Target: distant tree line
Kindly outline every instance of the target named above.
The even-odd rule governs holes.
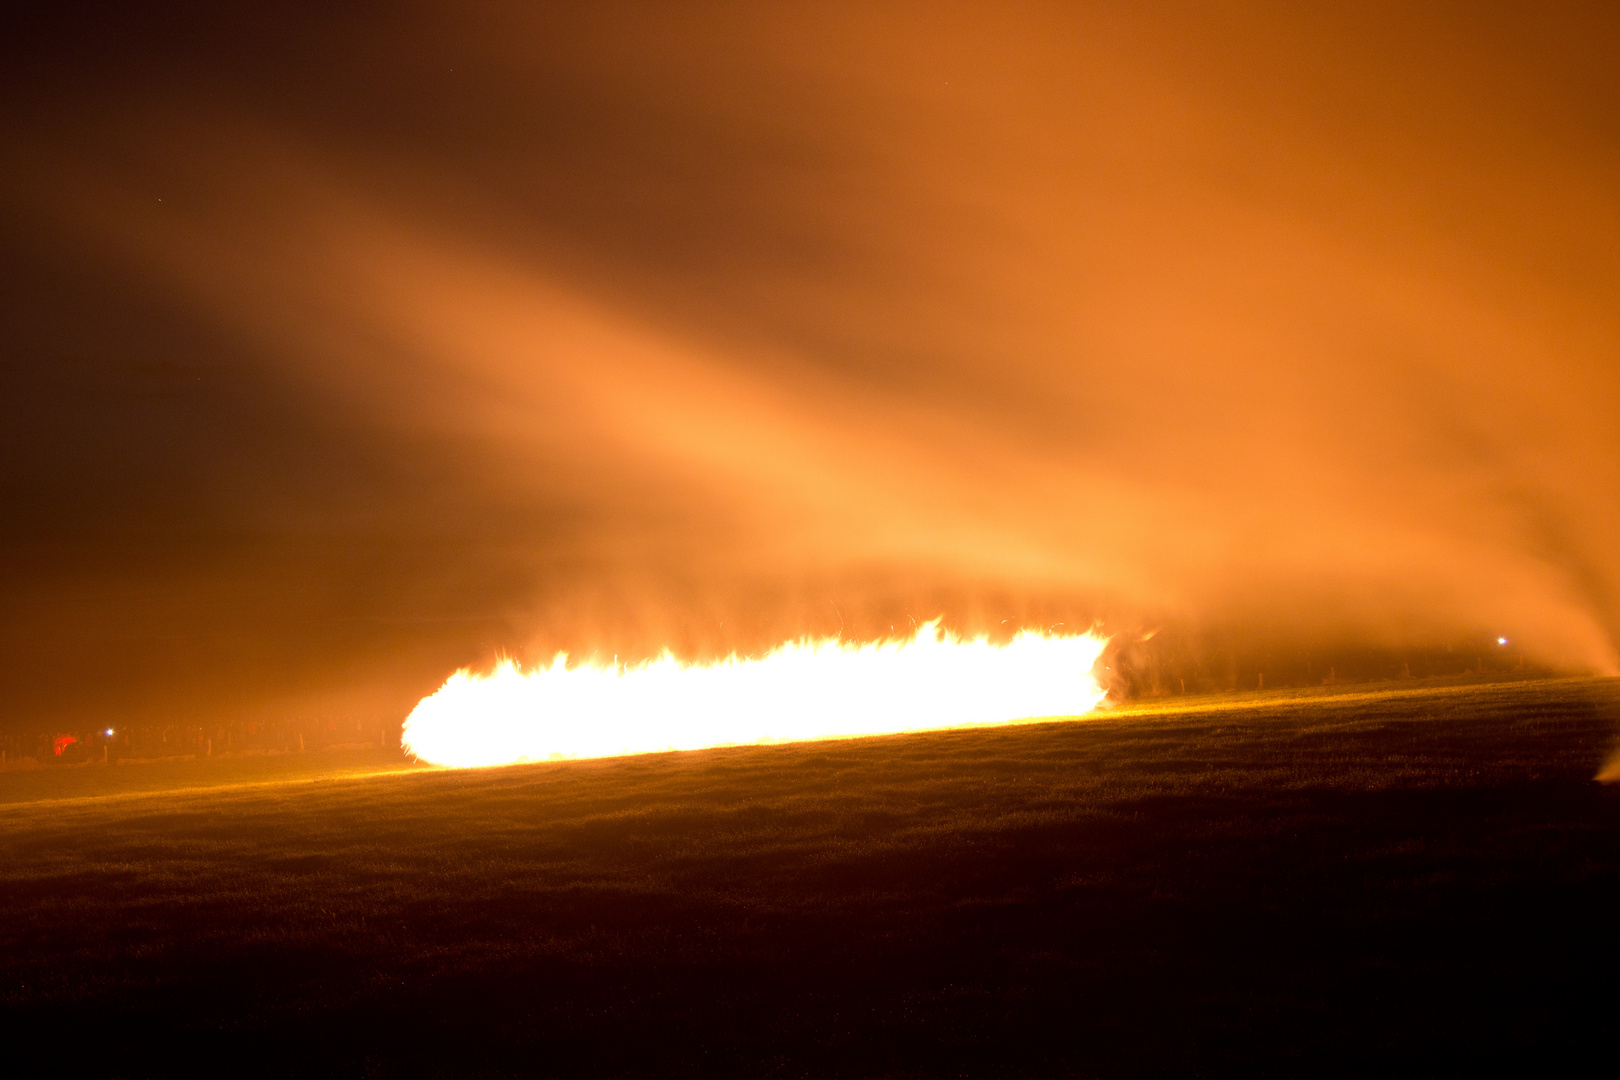
[[[1149,636],[1117,635],[1104,656],[1100,673],[1112,697],[1119,699],[1259,690],[1263,689],[1453,677],[1542,676],[1553,673],[1544,665],[1529,661],[1511,643],[1488,638],[1466,639],[1448,645],[1416,647],[1334,645],[1282,639],[1258,640],[1215,631],[1199,632],[1169,630]]]
[[[326,750],[400,745],[401,721],[346,717],[308,717],[271,720],[256,719],[204,723],[132,723],[93,727],[85,725],[25,725],[0,734],[0,768],[9,768],[128,761],[302,753]]]

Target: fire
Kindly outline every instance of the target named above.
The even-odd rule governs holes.
[[[1026,630],[1005,644],[961,638],[940,629],[937,620],[921,626],[912,638],[860,644],[835,638],[790,642],[757,659],[733,657],[714,663],[684,664],[670,655],[638,665],[568,665],[565,653],[527,673],[505,660],[488,676],[459,671],[414,709],[404,724],[403,748],[421,760],[441,765],[470,767],[564,758],[590,758],[732,745],[819,740],[1010,723],[1085,714],[1105,696],[1092,673],[1108,638],[1095,634],[1053,635]]]

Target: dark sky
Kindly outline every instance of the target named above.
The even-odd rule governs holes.
[[[1035,619],[1129,627],[1220,625],[1314,641],[1401,646],[1503,632],[1543,661],[1615,672],[1620,610],[1620,13],[1614,5],[610,4],[6,5],[0,69],[0,465],[4,719],[407,707],[455,667],[510,653],[750,649],[805,632],[883,633],[894,620],[944,613],[966,631]]]

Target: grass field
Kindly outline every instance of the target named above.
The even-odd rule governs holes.
[[[1620,789],[1592,782],[1620,732],[1620,681],[1566,680],[1410,689],[1235,695],[1129,708],[1081,722],[451,772],[417,769],[381,752],[0,773],[0,1037],[14,1074],[895,1076],[1447,1074],[1569,1062],[1616,1046],[1615,965],[1620,956]]]

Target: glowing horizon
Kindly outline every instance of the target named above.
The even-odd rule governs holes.
[[[1085,715],[1106,696],[1092,672],[1109,638],[1092,632],[1055,635],[1027,630],[1000,646],[983,637],[966,640],[940,628],[937,620],[922,625],[911,638],[859,643],[833,638],[787,642],[760,658],[732,656],[718,662],[686,664],[669,655],[635,665],[568,664],[568,655],[559,652],[550,665],[522,672],[514,661],[504,660],[485,676],[462,669],[416,706],[404,723],[402,747],[419,760],[452,767],[477,767],[561,759],[594,758],[737,745],[812,741],[1006,724]]]

